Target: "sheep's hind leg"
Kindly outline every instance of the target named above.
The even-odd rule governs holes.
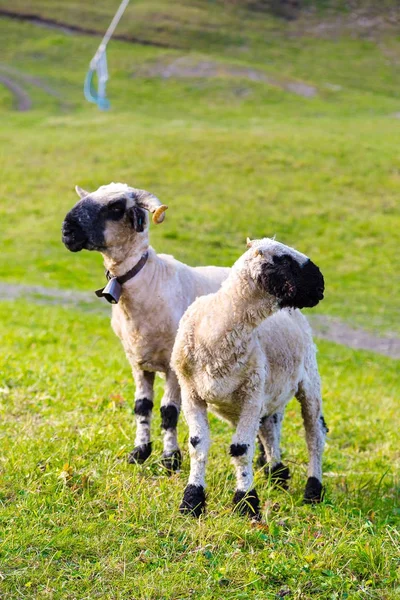
[[[150,428],[152,414],[154,393],[153,389],[155,373],[147,371],[138,370],[133,370],[136,387],[135,398],[135,405],[134,412],[136,420],[136,429],[135,444],[134,448],[128,457],[129,464],[142,464],[150,455],[152,450]]]
[[[236,471],[236,479],[237,483],[233,501],[237,511],[241,514],[250,516],[257,519],[261,518],[259,499],[256,490],[252,488],[253,480],[253,459],[255,447],[255,439],[259,422],[259,407],[252,402],[247,400],[243,407],[230,448],[231,459]]]
[[[259,435],[257,435],[258,455],[256,459],[256,464],[257,468],[261,468],[265,466],[267,462],[267,457],[264,446],[261,439]]]
[[[303,500],[307,503],[317,503],[321,501],[323,497],[322,474],[322,458],[325,442],[326,434],[328,430],[322,412],[322,402],[321,398],[319,376],[316,375],[312,380],[304,381],[300,384],[296,397],[300,403],[304,423],[307,447],[309,456],[308,477]]]
[[[207,413],[207,408],[204,402],[199,399],[193,399],[188,394],[186,398],[184,397],[183,407],[184,413],[189,429],[190,473],[188,483],[185,489],[182,501],[179,508],[182,513],[190,514],[198,518],[204,511],[206,502],[205,491],[205,480],[206,466],[210,442],[210,434]],[[183,395],[186,393],[182,390]]]
[[[258,436],[264,449],[266,458],[267,465],[265,469],[266,474],[273,484],[285,489],[287,489],[290,476],[289,468],[281,462],[280,440],[281,436],[281,431],[284,413],[277,412],[272,415],[261,418]]]
[[[176,375],[171,369],[166,375],[166,381],[164,395],[161,402],[161,425],[163,433],[163,448],[162,463],[165,468],[170,472],[176,471],[181,467],[182,457],[177,438],[177,425],[180,411],[181,401],[181,396],[179,384]]]

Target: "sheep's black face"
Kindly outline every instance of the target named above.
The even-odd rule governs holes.
[[[273,256],[273,264],[263,263],[259,280],[260,285],[267,291],[278,299],[281,307],[290,307],[297,308],[312,307],[318,304],[324,297],[324,278],[318,267],[309,258],[305,263],[301,264],[289,254]]]
[[[112,230],[111,224],[120,221],[122,226],[127,229],[143,232],[146,221],[145,211],[137,207],[131,207],[127,210],[125,198],[118,198],[105,203],[98,202],[88,197],[78,202],[66,216],[62,228],[62,241],[70,251],[77,252],[83,249],[101,251],[107,250],[107,227],[109,234]],[[119,232],[113,229],[117,238]]]
[[[62,228],[62,241],[69,250],[73,252],[77,252],[83,249],[94,250],[100,250],[105,246],[104,233],[106,221],[103,206],[89,198],[79,201],[70,212],[66,216]]]

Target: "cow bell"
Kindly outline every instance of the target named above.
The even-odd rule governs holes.
[[[109,303],[113,304],[117,304],[120,298],[122,291],[122,287],[117,278],[115,277],[110,280],[104,288],[95,291],[95,294],[99,297],[104,297]]]

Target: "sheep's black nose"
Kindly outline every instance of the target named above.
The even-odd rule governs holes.
[[[309,259],[302,268],[297,278],[298,292],[296,295],[296,306],[299,308],[316,306],[324,297],[324,278],[319,268]]]
[[[309,258],[302,266],[291,255],[282,255],[273,257],[273,266],[267,264],[263,265],[262,272],[260,276],[260,282],[266,290],[274,295],[279,299],[279,303],[282,308],[287,307],[302,308],[315,306],[324,298],[324,278],[318,267]]]
[[[63,223],[62,228],[62,241],[69,251],[77,252],[83,249],[87,242],[86,236],[78,223],[70,217],[67,216]]]

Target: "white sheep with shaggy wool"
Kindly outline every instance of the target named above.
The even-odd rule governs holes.
[[[239,511],[260,517],[258,494],[253,487],[253,470],[252,461],[257,433],[265,449],[270,471],[285,479],[289,475],[280,458],[280,427],[285,406],[294,395],[300,401],[309,456],[308,477],[304,496],[305,502],[319,502],[322,496],[322,457],[326,433],[315,347],[307,318],[297,309],[315,306],[323,298],[324,280],[319,268],[305,255],[274,240],[265,238],[248,242],[249,248],[233,266],[229,275],[218,291],[197,299],[188,309],[181,320],[173,349],[171,363],[178,376],[182,395],[182,408],[189,427],[190,474],[180,509],[199,517],[205,507],[205,473],[210,441],[208,410],[232,424],[235,429],[229,451],[236,471],[236,488],[234,503]]]

